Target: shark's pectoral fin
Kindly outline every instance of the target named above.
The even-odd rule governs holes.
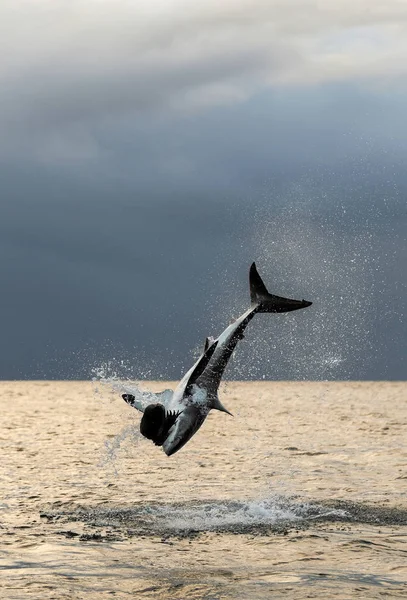
[[[231,416],[233,416],[233,414],[225,408],[218,398],[217,397],[213,400],[211,409],[215,409],[228,414]]]
[[[144,408],[140,401],[138,401],[134,395],[127,393],[123,394],[122,395],[123,400],[132,407],[138,410],[143,413],[144,412]]]
[[[126,393],[122,394],[123,400],[130,406],[144,413],[147,404],[146,400],[148,400],[153,404],[157,403],[161,404],[165,407],[167,407],[173,395],[173,390],[169,389],[164,390],[164,391],[156,393],[150,393],[146,399],[146,395],[142,396],[138,395],[138,397],[130,393]],[[123,387],[126,389],[126,386]]]
[[[161,392],[155,393],[156,398],[157,396],[157,401],[161,403],[165,407],[167,406],[172,398],[173,394],[173,390],[169,389],[167,389]]]

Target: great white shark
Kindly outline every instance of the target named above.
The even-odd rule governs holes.
[[[283,313],[298,310],[311,306],[311,302],[280,297],[269,293],[258,272],[255,263],[252,263],[249,275],[251,306],[243,314],[227,327],[217,339],[208,337],[205,342],[203,353],[182,379],[174,391],[168,389],[156,395],[157,402],[144,407],[133,394],[122,394],[123,399],[131,406],[143,413],[140,425],[140,432],[157,445],[162,446],[165,453],[169,456],[180,450],[201,427],[211,409],[215,409],[231,414],[222,404],[218,397],[218,390],[222,376],[230,358],[239,340],[243,338],[246,327],[257,313]]]

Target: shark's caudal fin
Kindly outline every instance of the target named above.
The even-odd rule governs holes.
[[[258,306],[258,312],[269,313],[277,313],[288,312],[304,308],[311,306],[312,303],[304,300],[295,300],[276,296],[269,293],[260,276],[257,270],[255,263],[251,264],[249,280],[250,282],[250,293],[252,306]]]

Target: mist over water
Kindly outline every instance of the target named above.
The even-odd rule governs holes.
[[[279,356],[274,374],[275,378],[324,380],[337,379],[359,379],[358,374],[363,372],[372,353],[373,342],[370,330],[374,321],[374,300],[375,294],[372,259],[372,235],[368,232],[357,234],[347,233],[340,237],[326,224],[303,219],[299,213],[291,222],[278,218],[267,223],[258,240],[260,260],[275,272],[280,285],[296,297],[311,299],[313,303],[307,314],[283,318],[277,329],[273,323],[261,324],[271,334],[269,339],[260,338],[256,364],[260,365],[261,356]],[[271,368],[266,374],[273,373]]]
[[[268,200],[255,206],[252,227],[252,255],[269,290],[279,295],[311,300],[314,306],[298,313],[283,315],[258,315],[248,329],[246,339],[240,344],[226,376],[238,379],[310,379],[314,380],[351,379],[375,378],[375,372],[385,373],[387,366],[383,361],[383,349],[387,337],[383,327],[386,322],[391,332],[390,322],[399,319],[403,323],[403,302],[395,304],[389,296],[389,268],[399,260],[396,249],[398,232],[394,232],[395,240],[388,240],[387,210],[397,211],[401,201],[393,199],[392,208],[373,200],[368,209],[364,203],[354,205],[352,197],[336,198],[334,190],[330,194],[313,179],[305,180],[278,194],[273,193]],[[227,275],[225,303],[234,315],[241,313],[242,285],[233,283],[230,271]],[[396,332],[392,344],[397,347],[401,340]],[[234,263],[236,271],[243,272],[238,263],[239,258]]]

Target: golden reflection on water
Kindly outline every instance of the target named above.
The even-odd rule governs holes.
[[[0,512],[0,598],[158,598],[162,599],[207,598],[346,598],[407,597],[407,529],[404,518],[407,469],[407,383],[292,383],[258,382],[227,384],[225,403],[236,417],[214,412],[185,448],[171,458],[138,435],[139,415],[107,388],[78,382],[0,382],[1,415],[0,440],[2,458]],[[280,531],[263,529],[244,530],[252,509],[259,523],[280,519],[279,504],[286,499],[288,509],[294,505],[339,500],[368,504],[377,509],[378,523],[318,520],[303,527],[294,520]],[[143,506],[144,534],[125,517],[127,511]],[[169,530],[180,505],[187,535],[175,536]],[[70,518],[79,509],[96,512],[99,522]],[[403,508],[393,520],[385,521],[380,511],[391,507]],[[113,521],[100,522],[111,508],[119,511],[120,527]],[[234,517],[233,529],[219,532],[219,525]],[[187,526],[196,527],[197,514],[202,532],[189,535]],[[165,389],[169,384],[152,384],[155,390]],[[229,510],[225,501],[241,501]],[[195,505],[197,513],[181,508]],[[163,513],[166,519],[154,530]]]

